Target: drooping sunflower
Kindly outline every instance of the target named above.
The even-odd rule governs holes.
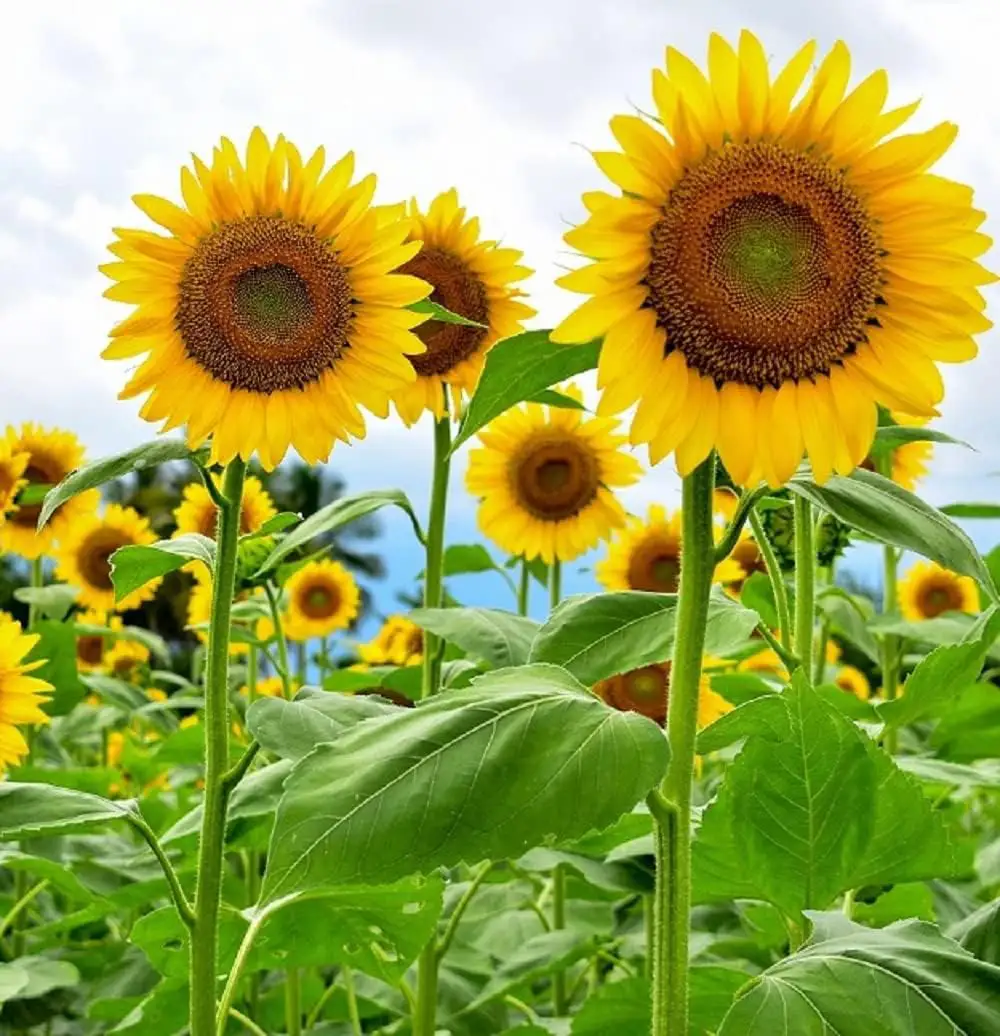
[[[598,581],[606,590],[636,590],[663,593],[677,593],[679,586],[681,563],[681,517],[679,511],[669,515],[663,506],[654,504],[649,507],[645,521],[636,516],[629,516],[623,529],[610,541],[607,557],[597,563],[594,571]],[[717,565],[714,575],[715,582],[730,583],[741,578],[742,568],[730,558]]]
[[[388,665],[403,666],[420,664],[423,657],[423,629],[402,615],[391,615],[386,620],[376,636],[368,643],[358,645],[357,650],[362,663],[366,665]]]
[[[173,513],[177,528],[174,536],[196,533],[215,539],[218,510],[205,486],[199,482],[191,482],[184,487],[182,501]],[[245,535],[257,531],[270,518],[276,514],[276,509],[269,495],[257,477],[249,476],[245,480],[241,505],[240,524],[240,533]]]
[[[127,611],[152,598],[162,580],[157,577],[116,603],[111,576],[110,557],[120,547],[137,544],[142,545],[155,542],[156,538],[147,519],[131,508],[111,503],[102,515],[93,513],[75,520],[62,535],[58,550],[57,576],[79,589],[79,600],[82,605],[99,612]]]
[[[295,639],[307,639],[324,636],[347,627],[357,615],[360,607],[360,591],[350,572],[338,562],[325,559],[310,562],[299,569],[286,581],[287,611],[290,624],[305,634]]]
[[[669,662],[644,666],[599,682],[593,690],[608,704],[619,711],[636,711],[663,726],[666,722],[671,666]],[[699,729],[707,726],[732,709],[732,705],[711,688],[707,677],[703,674],[700,682],[697,720]]]
[[[907,619],[916,621],[933,618],[945,613],[954,611],[974,614],[979,611],[979,592],[975,582],[971,577],[958,575],[932,561],[920,560],[913,564],[898,583],[898,600],[903,616]]]
[[[622,449],[626,438],[617,432],[617,420],[590,416],[580,410],[529,403],[512,408],[492,422],[478,435],[482,446],[471,451],[465,484],[472,495],[480,499],[478,522],[483,533],[508,553],[546,561],[571,561],[607,538],[611,531],[624,525],[625,513],[613,490],[636,483],[642,472],[638,461]],[[562,390],[578,399],[582,396],[572,385]]]
[[[0,522],[0,550],[17,554],[28,559],[35,559],[51,551],[56,541],[77,521],[96,508],[100,495],[97,490],[86,491],[70,499],[59,508],[46,526],[39,532],[36,527],[41,509],[41,502],[11,506],[13,494],[30,485],[56,485],[84,461],[84,446],[73,433],[57,429],[47,429],[27,421],[18,428],[8,427],[0,449],[0,511],[7,510],[7,522]]]
[[[862,671],[850,665],[843,665],[839,670],[834,680],[834,684],[843,691],[853,694],[861,700],[868,700],[871,696],[871,689],[868,679]]]
[[[40,640],[38,635],[24,633],[20,624],[6,613],[0,613],[0,774],[7,766],[15,764],[28,753],[28,746],[18,726],[26,724],[46,724],[49,718],[40,708],[53,690],[52,684],[28,674],[45,664],[45,659],[26,663],[24,659]]]
[[[464,392],[473,392],[489,350],[496,341],[522,331],[522,323],[536,312],[522,301],[523,293],[513,285],[531,275],[531,270],[519,264],[523,253],[480,238],[479,219],[466,217],[466,209],[460,205],[454,188],[437,196],[424,214],[414,200],[408,208],[409,242],[420,242],[421,250],[400,269],[433,285],[431,300],[483,327],[429,320],[414,329],[427,351],[410,357],[417,379],[399,389],[393,400],[404,423],[412,425],[426,409],[439,418],[444,412],[446,386],[450,390],[452,410],[458,412]]]
[[[92,672],[104,669],[106,662],[106,657],[112,645],[112,639],[99,633],[82,632],[78,630],[76,638],[76,655],[78,670],[85,672]],[[101,628],[117,631],[123,627],[122,619],[118,616],[107,616],[106,612],[89,609],[74,617],[74,622],[79,626]]]
[[[554,331],[555,340],[572,343],[604,336],[598,371],[603,412],[615,413],[638,403],[631,427],[632,442],[648,444],[653,463],[674,452],[679,473],[687,475],[716,447],[736,484],[784,483],[806,453],[818,482],[861,464],[873,441],[877,403],[922,417],[932,417],[944,391],[936,362],[965,362],[977,353],[974,335],[989,328],[979,287],[994,278],[976,261],[992,244],[977,228],[986,216],[972,207],[972,189],[927,172],[953,142],[957,128],[947,122],[921,133],[892,136],[915,111],[916,104],[886,111],[887,75],[878,70],[847,94],[851,60],[845,44],[837,42],[806,84],[816,45],[808,42],[772,81],[764,48],[751,32],[742,32],[737,50],[716,34],[710,38],[707,76],[675,48],[666,49],[666,71],[653,71],[653,90],[658,122],[621,114],[610,121],[621,151],[594,153],[598,165],[622,193],[588,195],[589,218],[565,239],[594,262],[561,278],[562,287],[591,296]]]
[[[351,186],[355,161],[351,152],[324,173],[325,149],[321,147],[307,160],[281,135],[272,146],[259,128],[251,133],[244,162],[226,137],[214,151],[210,166],[197,158],[180,172],[184,207],[151,195],[136,195],[137,207],[168,233],[120,229],[110,249],[118,260],[101,268],[115,283],[105,295],[138,308],[114,329],[105,358],[122,359],[148,354],[123,390],[122,399],[149,393],[140,415],[168,429],[186,424],[189,443],[200,444],[211,435],[213,464],[258,452],[266,469],[275,467],[291,445],[309,464],[327,459],[334,441],[364,436],[365,422],[358,405],[386,417],[391,393],[416,378],[409,357],[425,350],[410,330],[423,317],[402,308],[427,296],[430,286],[418,278],[395,272],[416,254],[420,243],[406,241],[408,224],[384,220],[371,204],[376,178],[370,175]]]

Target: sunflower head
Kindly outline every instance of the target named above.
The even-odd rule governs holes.
[[[72,498],[59,507],[52,518],[40,532],[36,528],[41,509],[41,503],[14,505],[14,496],[27,486],[55,486],[84,462],[84,447],[73,433],[57,429],[46,429],[27,421],[18,428],[9,427],[0,443],[0,515],[7,514],[6,522],[0,521],[0,549],[33,560],[51,551],[54,545],[74,523],[96,508],[101,494],[96,490],[89,490]]]
[[[109,674],[119,679],[131,682],[137,682],[142,667],[148,663],[150,655],[149,649],[135,639],[117,638],[107,653],[104,662]]]
[[[386,620],[376,636],[368,643],[358,645],[358,656],[366,666],[394,665],[403,666],[419,664],[422,660],[424,640],[423,629],[402,615],[391,615]]]
[[[979,593],[975,581],[969,577],[956,574],[932,561],[916,561],[898,583],[898,596],[900,608],[905,618],[916,621],[933,618],[948,612],[963,612],[974,615],[979,609]]]
[[[604,411],[614,413],[637,404],[630,432],[635,443],[648,443],[653,463],[672,452],[684,476],[716,448],[737,485],[784,483],[807,454],[816,480],[823,483],[833,471],[846,475],[865,458],[874,437],[877,403],[928,418],[944,392],[936,361],[962,361],[976,355],[974,335],[990,327],[979,288],[993,278],[977,261],[992,242],[977,230],[985,215],[972,208],[972,190],[928,172],[954,140],[956,127],[946,123],[925,132],[894,136],[917,106],[886,110],[887,76],[877,71],[848,92],[850,56],[842,42],[835,45],[807,82],[816,47],[807,43],[772,80],[765,49],[745,30],[737,48],[712,35],[707,74],[671,47],[664,68],[652,74],[656,119],[617,115],[610,124],[621,150],[593,156],[620,193],[589,196],[589,218],[565,239],[594,262],[561,278],[562,286],[590,297],[553,332],[556,341],[587,341],[603,335],[598,373]]]
[[[868,700],[871,696],[871,689],[868,679],[862,671],[850,665],[840,666],[833,683],[842,690],[853,695],[862,700]]]
[[[427,320],[414,330],[427,350],[410,358],[417,380],[400,388],[393,399],[403,421],[412,425],[425,409],[439,418],[444,412],[446,386],[451,388],[453,410],[459,410],[463,392],[473,391],[489,350],[496,341],[522,330],[522,322],[536,312],[521,301],[523,293],[513,285],[529,276],[532,271],[519,264],[523,253],[480,238],[478,218],[466,218],[466,210],[460,205],[454,188],[437,196],[424,213],[413,200],[408,209],[409,242],[420,244],[420,251],[403,266],[402,270],[432,285],[431,300],[482,327]]]
[[[196,157],[180,174],[184,207],[151,195],[137,195],[134,202],[164,232],[120,229],[110,249],[116,260],[101,268],[114,282],[105,295],[137,307],[113,332],[106,359],[145,357],[121,394],[124,399],[148,393],[140,415],[169,429],[184,424],[193,446],[212,436],[212,461],[222,463],[257,452],[266,469],[276,466],[291,445],[310,464],[326,459],[335,440],[364,435],[365,426],[359,405],[385,417],[392,393],[416,377],[409,357],[425,350],[410,330],[422,317],[403,308],[425,297],[431,288],[419,278],[395,272],[418,252],[419,244],[407,242],[407,223],[386,220],[371,205],[376,179],[369,175],[353,185],[354,159],[350,153],[326,171],[322,147],[306,159],[280,135],[272,146],[260,129],[253,130],[243,159],[224,137],[207,164]]]
[[[617,422],[612,419],[588,416],[585,411],[530,403],[509,410],[480,433],[481,446],[471,452],[465,482],[471,494],[481,500],[477,519],[482,532],[508,553],[546,561],[570,561],[596,545],[625,522],[625,513],[613,490],[636,482],[642,472],[637,461],[622,449],[626,439],[617,433]],[[582,396],[572,385],[562,391],[578,398]]]
[[[100,633],[78,632],[76,639],[76,656],[78,669],[86,673],[104,669],[112,642],[111,638]],[[105,612],[89,609],[76,616],[74,621],[81,626],[106,628],[112,631],[120,630],[124,624],[119,616],[108,616]]]
[[[352,576],[341,563],[329,560],[311,561],[297,570],[285,583],[289,623],[305,635],[294,638],[303,640],[323,636],[348,627],[358,614],[360,603],[359,589]]]
[[[280,676],[270,676],[258,680],[255,686],[255,697],[284,697],[284,689],[282,680]],[[249,686],[245,685],[240,688],[240,693],[245,697],[249,697]],[[292,690],[293,696],[297,689],[297,685],[293,682]]]
[[[28,663],[24,660],[40,640],[38,635],[24,633],[20,624],[6,613],[0,613],[0,773],[10,765],[15,765],[28,751],[28,746],[18,726],[23,725],[46,724],[48,717],[41,707],[54,689],[51,684],[29,674],[46,663],[44,659]]]
[[[177,528],[174,536],[197,533],[215,540],[218,511],[206,487],[201,482],[191,482],[184,487],[182,501],[173,513]],[[276,514],[276,507],[258,478],[249,475],[245,480],[240,515],[240,533],[244,535],[255,532],[270,518]]]
[[[662,726],[666,722],[669,694],[671,664],[668,662],[644,666],[599,682],[594,689],[595,693],[614,709],[640,713]],[[711,689],[707,678],[703,675],[699,688],[698,725],[701,729],[732,709],[728,702]]]
[[[63,535],[59,545],[57,571],[59,578],[77,587],[81,605],[99,612],[127,611],[152,598],[162,580],[157,577],[116,603],[111,576],[110,557],[121,547],[138,544],[150,544],[156,540],[148,521],[132,508],[109,504],[103,515],[92,513],[74,522]]]

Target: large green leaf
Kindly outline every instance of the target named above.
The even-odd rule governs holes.
[[[132,813],[128,804],[115,802],[87,793],[46,784],[25,784],[8,781],[0,783],[0,841],[60,834],[113,820],[126,818]]]
[[[193,560],[203,562],[210,572],[214,566],[215,543],[207,537],[198,533],[189,533],[176,538],[145,545],[134,544],[119,548],[111,555],[111,578],[115,591],[115,600],[119,601],[152,580],[178,569]]]
[[[724,1018],[718,1036],[955,1036],[993,1036],[1000,1031],[1000,968],[978,960],[926,922],[907,921],[879,929],[863,928],[837,916],[818,915],[812,938],[802,950],[776,964],[750,983]]]
[[[555,666],[528,666],[485,675],[468,689],[445,693],[411,710],[348,730],[333,745],[321,745],[297,764],[287,780],[272,839],[262,896],[264,902],[317,887],[356,883],[383,883],[468,860],[515,858],[534,845],[576,838],[591,830],[606,827],[628,810],[657,783],[665,769],[669,749],[660,729],[640,716],[612,711]]]
[[[15,600],[34,606],[42,616],[58,622],[64,619],[80,594],[78,588],[65,584],[57,583],[39,587],[26,586],[14,589]]]
[[[305,520],[279,542],[260,567],[258,575],[270,571],[291,553],[306,545],[317,536],[334,531],[387,506],[397,506],[409,517],[418,538],[422,540],[420,525],[408,497],[401,490],[391,489],[387,490],[376,490],[344,496],[321,508]]]
[[[42,528],[59,506],[83,491],[101,486],[107,482],[141,469],[155,466],[169,461],[190,460],[199,455],[192,451],[183,440],[161,438],[147,443],[123,453],[96,461],[73,472],[47,494],[39,515],[38,528]]]
[[[560,665],[589,687],[602,679],[646,665],[669,660],[673,649],[677,606],[677,596],[635,591],[574,596],[561,603],[540,629],[531,650],[530,661]],[[722,596],[713,596],[709,602],[705,654],[723,656],[743,645],[759,621],[756,613]]]
[[[970,952],[980,959],[994,965],[1000,965],[1000,898],[984,905],[965,918],[949,928],[948,935]]]
[[[994,607],[981,614],[959,643],[937,647],[918,664],[907,679],[904,694],[892,701],[884,702],[878,706],[879,715],[888,725],[902,725],[939,712],[950,705],[957,692],[976,682],[990,648],[1000,633],[1000,609]]]
[[[951,517],[970,519],[991,519],[1000,518],[1000,504],[990,503],[959,502],[943,506],[941,512]]]
[[[848,477],[834,475],[820,487],[809,480],[810,473],[798,474],[787,484],[790,490],[855,528],[883,542],[910,550],[929,558],[954,571],[976,579],[993,600],[997,600],[997,590],[987,567],[967,534],[940,512],[892,481],[876,473],[858,469]]]
[[[488,353],[482,376],[467,407],[452,449],[457,449],[492,420],[515,405],[571,377],[596,367],[600,349],[600,341],[576,345],[560,345],[551,341],[548,330],[526,331],[498,342]]]
[[[793,915],[806,908],[825,907],[841,892],[864,885],[893,883],[950,875],[958,865],[942,819],[933,812],[918,784],[900,770],[855,724],[831,707],[798,674],[786,693],[751,700],[709,727],[698,742],[700,751],[718,748],[738,737],[747,737],[744,749],[728,769],[717,797],[705,811],[695,844],[695,887],[699,900],[741,897],[766,899]]]
[[[9,963],[0,963],[0,1005],[7,999],[27,1000],[39,998],[56,989],[76,986],[80,981],[80,972],[71,962],[37,956],[23,956]]]
[[[498,669],[521,665],[527,662],[539,625],[531,619],[495,609],[485,608],[455,608],[421,609],[410,612],[410,620],[444,640],[457,646],[469,655]]]
[[[62,716],[68,714],[86,696],[86,688],[80,679],[77,666],[76,638],[72,625],[48,620],[35,623],[32,631],[40,638],[27,657],[28,662],[44,660],[44,664],[31,674],[53,685],[52,696],[45,705],[44,711],[51,716]]]

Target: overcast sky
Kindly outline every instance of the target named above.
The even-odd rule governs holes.
[[[635,105],[649,107],[649,74],[670,42],[702,64],[710,30],[734,39],[744,25],[755,31],[778,62],[812,36],[825,48],[842,37],[854,54],[855,81],[879,66],[889,70],[894,102],[923,97],[919,129],[947,117],[960,125],[959,139],[939,170],[976,186],[978,206],[1000,212],[1000,124],[996,119],[996,44],[1000,22],[997,0],[832,0],[824,4],[798,0],[702,0],[695,4],[664,0],[510,0],[502,5],[453,0],[245,0],[239,3],[180,0],[45,0],[7,15],[0,52],[0,265],[1,424],[29,419],[74,429],[96,457],[148,439],[153,429],[137,418],[138,403],[116,401],[127,367],[99,359],[109,326],[129,311],[100,297],[107,282],[97,272],[113,226],[144,225],[129,199],[136,191],[178,196],[178,170],[192,151],[205,156],[222,133],[241,143],[254,125],[290,136],[304,151],[323,143],[332,157],[354,149],[360,170],[377,172],[381,202],[414,195],[423,200],[452,185],[491,235],[524,250],[536,274],[528,285],[540,314],[535,326],[550,326],[571,308],[572,298],[551,285],[560,265],[569,262],[560,234],[581,216],[580,192],[604,185],[583,146],[609,147],[608,118]],[[984,477],[1000,468],[997,410],[998,336],[985,335],[977,362],[949,369],[940,427],[978,447],[978,453],[942,447],[924,495],[937,504],[960,499],[1000,499],[998,480]],[[355,490],[400,485],[424,507],[430,427],[373,421],[364,443],[335,451],[330,463]],[[387,520],[393,586],[404,586],[420,562],[405,542],[405,523]],[[664,464],[628,497],[635,509],[652,499],[676,500],[677,481]],[[453,543],[474,538],[473,504],[456,493],[448,533]],[[984,546],[993,543],[995,533],[981,525],[971,531]],[[492,600],[491,584],[479,582],[469,594]],[[570,589],[587,588],[588,575],[570,578]],[[383,588],[380,603],[391,604],[390,586]]]

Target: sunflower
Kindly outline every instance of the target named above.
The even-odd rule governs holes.
[[[151,195],[135,195],[137,207],[169,233],[119,229],[110,248],[117,260],[101,268],[115,282],[105,295],[138,308],[114,329],[104,358],[123,359],[147,354],[121,394],[123,399],[149,393],[140,415],[168,429],[186,424],[189,443],[196,446],[212,435],[212,463],[225,463],[238,454],[247,460],[255,450],[268,470],[279,463],[291,445],[309,464],[327,459],[334,441],[364,436],[365,422],[358,405],[386,417],[391,394],[416,378],[409,357],[425,350],[411,330],[423,317],[403,308],[424,298],[432,288],[417,277],[393,272],[417,254],[420,242],[407,242],[408,223],[386,220],[371,205],[376,177],[368,176],[351,186],[355,158],[349,153],[324,174],[325,154],[321,147],[307,161],[280,135],[272,147],[259,127],[250,134],[245,163],[227,138],[214,151],[210,167],[198,158],[180,173],[184,207]]]
[[[519,300],[523,293],[511,285],[531,275],[531,270],[519,264],[522,252],[479,239],[479,219],[466,219],[466,210],[460,205],[454,188],[437,196],[424,214],[413,200],[408,210],[409,242],[420,242],[420,251],[402,267],[402,272],[421,278],[432,286],[431,300],[483,327],[428,320],[414,330],[427,350],[410,358],[417,380],[400,388],[393,398],[402,421],[411,426],[426,409],[439,418],[444,414],[445,386],[451,389],[453,411],[460,408],[463,392],[473,392],[489,350],[498,340],[522,331],[522,321],[534,315],[535,311]]]
[[[150,657],[150,653],[147,647],[138,641],[123,637],[117,638],[106,655],[104,663],[110,675],[122,680],[134,682],[138,675],[138,668],[148,663]]]
[[[201,563],[190,566],[194,579],[188,598],[188,610],[187,623],[188,627],[208,626],[211,618],[212,596],[212,577],[206,566]],[[230,655],[246,654],[249,649],[249,644],[231,639],[229,647]],[[201,643],[208,644],[208,628],[197,628],[193,630]],[[235,601],[247,600],[255,591],[241,590],[236,592]]]
[[[347,627],[357,616],[360,603],[360,594],[356,583],[345,567],[338,562],[324,559],[307,563],[296,571],[284,584],[288,599],[287,612],[291,628],[306,635],[294,638],[301,640],[324,636]]]
[[[284,697],[283,681],[280,676],[271,676],[257,680],[255,687],[255,698],[264,697]],[[249,685],[243,685],[240,689],[240,693],[245,697],[249,697]],[[292,695],[298,690],[297,682],[292,681]]]
[[[862,671],[850,665],[841,666],[834,681],[835,685],[843,691],[853,694],[862,701],[871,698],[871,689],[868,679]]]
[[[782,679],[788,679],[788,672],[779,655],[772,648],[765,648],[739,662],[737,669],[742,672],[758,673],[762,675]],[[838,644],[832,640],[827,640],[824,653],[825,662],[829,665],[835,664],[841,656],[841,650]]]
[[[201,482],[191,482],[184,487],[182,501],[172,514],[177,526],[174,536],[197,533],[215,540],[218,510],[206,487]],[[245,535],[257,531],[270,518],[276,514],[276,509],[269,495],[257,477],[248,476],[245,480],[241,506],[240,533]]]
[[[61,506],[41,532],[36,530],[42,502],[11,506],[11,497],[26,485],[56,485],[83,463],[85,449],[76,436],[67,431],[44,428],[28,421],[18,428],[8,427],[0,448],[0,513],[10,512],[6,523],[0,522],[0,550],[17,554],[28,559],[35,559],[49,552],[65,532],[97,506],[100,496],[98,490],[90,490],[73,497]]]
[[[636,459],[622,450],[626,438],[617,433],[617,420],[586,415],[586,411],[530,403],[512,408],[489,424],[478,436],[483,445],[471,452],[465,482],[470,494],[480,499],[478,522],[483,533],[507,552],[529,558],[539,557],[549,565],[554,561],[570,561],[597,545],[625,521],[625,512],[612,490],[636,483],[642,472]],[[572,385],[562,391],[578,399],[582,396]]]
[[[596,694],[612,707],[621,711],[637,712],[664,726],[666,721],[671,664],[667,662],[644,666],[599,682],[594,689]],[[698,727],[703,728],[731,710],[732,706],[710,687],[707,677],[703,674],[700,683],[698,709]]]
[[[652,73],[657,121],[621,114],[610,121],[621,151],[597,152],[594,160],[622,193],[586,196],[589,218],[565,239],[594,262],[561,278],[562,287],[590,296],[552,335],[560,343],[604,338],[598,369],[602,412],[615,413],[638,403],[631,427],[632,442],[648,444],[653,463],[674,451],[679,472],[686,476],[715,448],[737,485],[787,482],[806,453],[818,483],[861,464],[873,441],[878,403],[921,417],[931,417],[944,392],[936,361],[968,361],[977,351],[974,335],[989,328],[979,287],[994,279],[977,261],[992,243],[978,228],[986,216],[972,207],[972,189],[927,172],[953,142],[957,128],[948,122],[922,133],[892,136],[915,111],[916,104],[886,111],[887,75],[878,70],[847,94],[851,55],[838,41],[806,84],[816,45],[808,42],[772,81],[764,48],[751,32],[742,32],[737,50],[717,35],[710,38],[707,76],[673,47],[666,50],[666,70]]]
[[[403,616],[393,615],[388,617],[377,635],[369,643],[358,645],[358,655],[364,665],[391,665],[400,666],[415,665],[422,662],[423,654],[423,629]]]
[[[898,598],[901,611],[906,619],[916,621],[933,618],[947,612],[961,612],[973,614],[979,611],[979,595],[977,585],[972,578],[956,574],[932,561],[922,560],[915,562],[898,584]]]
[[[728,522],[732,520],[736,512],[739,501],[738,495],[726,487],[713,489],[713,513],[718,517]]]
[[[38,635],[23,633],[21,625],[6,613],[0,612],[0,773],[9,765],[16,764],[28,751],[28,745],[18,728],[19,724],[46,724],[49,718],[40,708],[54,689],[50,683],[27,674],[46,664],[44,659],[25,664],[24,659],[40,640]]]
[[[76,638],[76,657],[78,669],[83,672],[94,672],[104,668],[111,641],[109,637],[98,633],[83,632],[78,630]],[[118,616],[107,616],[106,612],[89,609],[74,617],[74,622],[79,626],[101,628],[117,631],[123,628],[122,619]]]
[[[654,504],[649,507],[645,521],[635,516],[629,516],[624,529],[610,543],[607,557],[596,564],[595,572],[598,581],[606,590],[635,590],[664,593],[677,593],[679,586],[681,563],[681,517],[679,512],[670,515],[663,506]],[[716,567],[714,579],[718,582],[728,583],[741,578],[742,568],[730,558]]]
[[[147,520],[132,508],[110,503],[102,516],[94,513],[76,520],[63,534],[58,551],[57,575],[61,579],[79,588],[79,602],[86,607],[100,612],[127,611],[152,598],[162,580],[157,577],[116,603],[111,576],[110,557],[120,547],[137,544],[143,545],[153,543],[156,539]]]

